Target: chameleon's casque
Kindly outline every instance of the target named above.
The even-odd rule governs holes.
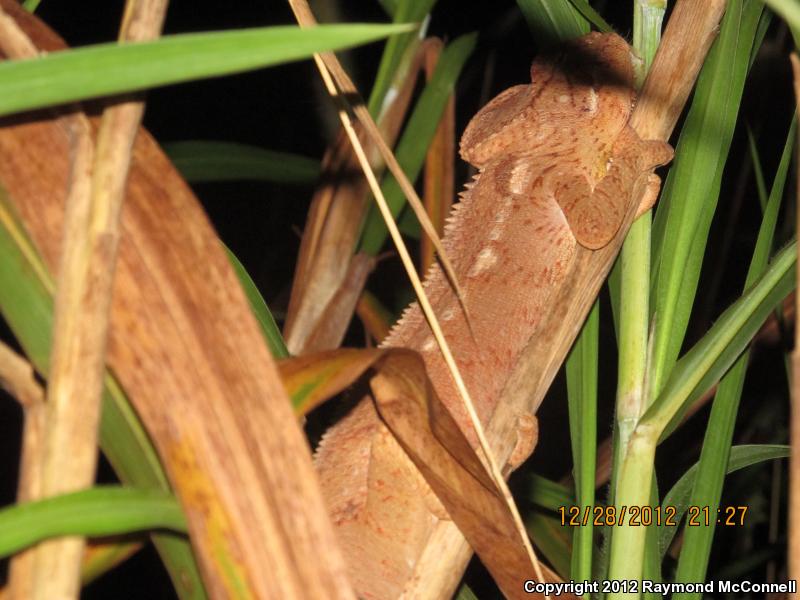
[[[491,419],[509,375],[563,281],[577,244],[590,249],[601,248],[616,235],[633,192],[647,186],[643,211],[654,202],[659,183],[651,169],[669,161],[673,153],[666,143],[641,140],[627,123],[634,103],[632,59],[628,44],[617,35],[593,33],[565,45],[558,54],[534,61],[531,71],[532,84],[515,86],[498,95],[472,119],[461,140],[461,156],[480,170],[473,183],[468,184],[450,218],[443,242],[461,285],[473,332],[469,331],[462,308],[438,265],[429,272],[424,286],[483,423]],[[430,538],[437,521],[448,517],[379,417],[369,397],[326,433],[315,456],[325,496],[358,594],[363,598],[396,599],[413,581],[421,556],[461,557],[461,570],[469,557],[462,547],[437,547],[441,540]],[[475,447],[477,441],[453,381],[417,303],[410,305],[383,345],[420,351],[435,389]],[[535,441],[522,437],[519,448],[532,449]],[[453,587],[461,576],[458,570],[443,585]]]

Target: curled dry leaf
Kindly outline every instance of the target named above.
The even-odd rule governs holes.
[[[365,350],[342,349],[280,361],[279,368],[285,384],[296,405],[301,403],[305,409],[339,392],[371,370],[375,373],[370,379],[375,404],[381,416],[444,506],[445,514],[453,519],[506,595],[511,598],[532,597],[523,591],[521,581],[532,574],[528,553],[502,492],[498,489],[485,465],[438,396],[427,374],[423,360],[416,352],[401,349]],[[562,581],[551,571],[544,569],[546,580],[552,582]],[[384,523],[387,530],[392,528],[391,523]]]

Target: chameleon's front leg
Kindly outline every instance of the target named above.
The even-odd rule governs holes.
[[[673,152],[668,144],[658,141],[641,141],[630,128],[626,127],[614,147],[614,151],[609,159],[608,172],[592,190],[587,174],[577,171],[568,178],[557,177],[561,174],[556,174],[553,193],[578,243],[587,248],[594,250],[604,247],[616,234],[624,219],[630,196],[642,192],[642,199],[637,210],[637,217],[653,207],[660,188],[660,179],[648,171],[671,160]],[[640,185],[644,185],[643,192]]]

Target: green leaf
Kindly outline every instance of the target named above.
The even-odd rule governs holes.
[[[589,4],[588,0],[569,0],[575,9],[600,32],[613,32],[613,29],[593,7]],[[656,0],[657,3],[665,4],[667,0]]]
[[[24,9],[32,13],[37,9],[41,1],[42,0],[25,0],[22,4]]]
[[[467,34],[456,39],[443,50],[431,79],[424,88],[395,150],[397,161],[410,180],[414,181],[420,173],[427,150],[434,136],[442,114],[464,64],[474,49],[477,38],[476,34]],[[371,255],[376,255],[382,247],[387,237],[387,231],[377,207],[372,206],[362,233],[359,250]],[[405,202],[405,197],[397,181],[391,174],[387,174],[382,183],[381,189],[394,215],[398,215]]]
[[[589,32],[589,22],[571,3],[564,0],[517,0],[517,3],[525,18],[537,44],[544,46],[556,44],[560,42],[578,37]]]
[[[388,40],[381,59],[367,106],[373,118],[378,119],[381,108],[393,83],[398,75],[404,76],[404,69],[400,68],[402,61],[410,58],[410,53],[414,51],[413,42],[419,39],[417,32],[393,34]],[[438,0],[392,0],[395,5],[392,14],[394,23],[422,22]]]
[[[28,503],[19,504],[0,510],[0,558],[4,558],[45,539],[69,535],[96,537],[162,529],[183,533],[187,532],[186,520],[177,501],[173,496],[158,490],[129,488],[118,486],[99,487]]]
[[[796,242],[793,241],[776,255],[762,276],[731,306],[724,312],[704,336],[675,366],[662,392],[640,421],[640,426],[651,427],[660,432],[661,441],[671,433],[688,407],[695,400],[709,389],[728,369],[738,357],[777,304],[795,288]]]
[[[564,486],[556,482],[534,473],[531,473],[528,477],[526,497],[528,501],[535,505],[554,512],[559,510],[560,508],[575,505],[575,496],[573,492]]]
[[[570,527],[562,525],[562,517],[533,510],[525,518],[525,524],[531,538],[536,541],[537,548],[562,578],[568,582],[570,578],[570,562],[572,533]]]
[[[753,172],[762,213],[765,209],[768,201],[768,194],[764,177],[760,158],[755,139],[752,131],[749,126],[746,128],[748,139],[748,146],[753,168]]]
[[[319,175],[320,169],[320,160],[294,154],[270,150],[244,144],[199,140],[166,143],[163,148],[166,153],[184,178],[191,183],[249,180],[279,183],[313,184]]]
[[[393,33],[407,32],[414,28],[410,25],[382,25],[351,24],[347,25],[325,25],[304,29],[294,26],[257,28],[234,31],[166,36],[151,42],[118,44],[112,43],[55,52],[32,59],[7,61],[0,64],[0,80],[3,84],[3,93],[0,97],[0,115],[90,98],[141,90],[157,86],[241,72],[307,58],[316,52],[346,48],[377,40]]]
[[[591,510],[595,503],[595,481],[597,438],[597,395],[599,339],[599,304],[596,300],[568,357],[566,364],[570,433],[574,467],[573,472],[576,484],[576,505],[585,510]],[[592,561],[594,529],[592,518],[586,525],[574,528],[571,579],[579,581],[590,580],[592,575]]]
[[[223,243],[224,248],[248,300],[250,307],[260,326],[266,342],[274,358],[279,360],[290,356],[280,331],[263,297],[245,268],[229,248]]]
[[[730,448],[730,456],[725,469],[728,474],[752,465],[767,461],[790,456],[790,447],[782,445],[740,445]],[[685,514],[687,509],[691,504],[691,495],[697,478],[699,462],[688,469],[680,479],[665,496],[661,508],[673,507],[677,508],[674,522],[678,524]],[[662,556],[664,556],[679,528],[662,524],[659,534],[659,546]]]
[[[393,17],[397,10],[398,0],[378,0],[378,2],[382,7],[389,17]]]
[[[418,240],[421,238],[422,234],[421,226],[414,212],[407,205],[400,214],[398,221],[398,228],[403,235],[411,239]]]
[[[470,587],[463,583],[459,588],[456,598],[456,600],[478,600],[478,598],[471,589]]]
[[[748,362],[749,353],[745,352],[720,382],[715,397],[703,444],[695,481],[689,505],[715,507],[719,505],[731,444]],[[766,207],[745,284],[745,288],[753,284],[756,278],[764,272],[769,258],[796,134],[796,118],[792,119],[783,153]],[[675,582],[705,581],[716,522],[712,520],[709,527],[686,527],[675,578]],[[677,594],[681,598],[699,597],[699,594]]]
[[[753,48],[752,48],[749,62],[749,66],[752,67],[770,24],[772,20],[773,14],[770,10],[764,10],[761,15],[754,38]]]
[[[676,158],[668,176],[653,226],[652,316],[654,323],[651,358],[648,371],[651,397],[658,395],[673,366],[682,346],[695,295],[709,230],[719,196],[720,184],[734,129],[755,36],[763,6],[760,2],[747,2],[732,0],[728,5],[719,37],[712,48],[699,76],[696,92],[676,149]]]
[[[370,114],[376,119],[380,117],[380,110],[394,81],[398,75],[405,76],[400,66],[404,59],[410,59],[410,55],[414,50],[414,41],[419,39],[418,32],[396,34],[390,37],[383,52],[367,104]],[[437,0],[397,0],[392,19],[395,23],[417,23],[423,20],[435,5]]]
[[[782,17],[789,24],[796,41],[798,38],[797,32],[800,28],[800,3],[796,0],[762,0],[766,4]]]

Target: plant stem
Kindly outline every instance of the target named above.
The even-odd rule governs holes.
[[[624,451],[634,427],[646,408],[647,401],[643,390],[647,359],[650,265],[651,216],[649,211],[632,225],[621,251],[619,369],[618,376],[617,411],[617,424],[619,431],[618,458],[624,458]],[[643,59],[636,70],[637,87],[641,87],[660,41],[661,25],[666,7],[666,0],[634,0],[634,51]]]
[[[647,528],[631,525],[629,515],[621,513],[631,508],[649,505],[655,452],[659,436],[659,428],[651,425],[640,425],[632,433],[621,469],[615,499],[618,517],[614,528],[608,576],[609,580],[640,580],[643,568]],[[640,596],[639,592],[621,591],[607,595],[609,600],[636,598]]]
[[[642,436],[633,433],[639,419],[646,409],[648,402],[644,391],[647,362],[652,213],[648,211],[631,226],[621,252],[619,354],[616,424],[618,433],[614,464],[622,467],[622,472],[613,478],[611,494],[618,512],[627,507],[648,505],[656,442],[644,445]],[[660,41],[662,21],[666,7],[666,0],[634,0],[634,29],[633,46],[641,61],[636,67],[636,82],[638,89],[642,86]],[[645,546],[644,530],[636,532],[624,522],[621,529],[614,529],[609,569],[609,578],[622,571],[641,577]],[[629,449],[638,451],[638,456],[627,456]],[[642,495],[634,500],[631,495]],[[626,556],[621,556],[624,548]],[[623,560],[629,564],[622,566]]]
[[[637,87],[641,87],[657,50],[661,37],[662,24],[667,5],[667,0],[634,0],[634,15],[633,48],[643,61],[638,73],[637,82]]]

